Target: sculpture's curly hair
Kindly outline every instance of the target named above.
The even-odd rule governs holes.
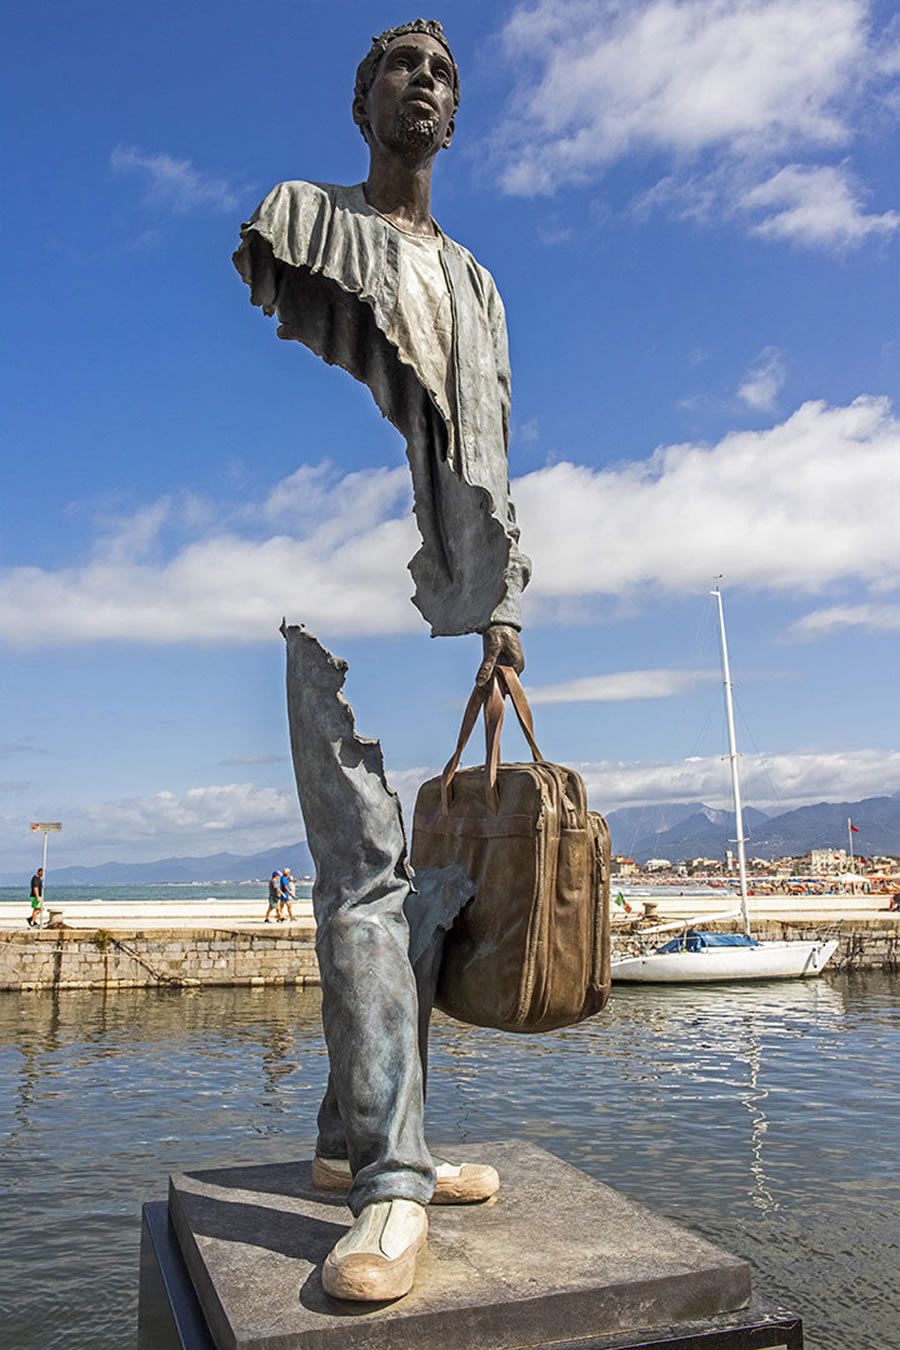
[[[373,37],[370,50],[357,69],[354,98],[365,99],[373,83],[381,60],[390,42],[396,38],[411,33],[423,33],[440,43],[446,51],[451,63],[453,72],[454,111],[458,108],[460,99],[459,72],[441,23],[436,20],[427,20],[419,18],[410,22],[387,30],[379,35]]]

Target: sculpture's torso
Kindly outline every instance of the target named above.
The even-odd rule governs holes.
[[[505,316],[492,278],[464,248],[440,233],[432,240],[406,234],[367,204],[363,188],[290,181],[274,188],[245,228],[235,264],[252,289],[251,300],[280,319],[279,337],[301,341],[328,362],[340,365],[369,386],[380,409],[404,434],[414,483],[416,516],[423,543],[410,566],[417,588],[414,601],[437,633],[480,632],[492,622],[519,622],[519,596],[531,569],[517,547],[518,531],[508,495],[507,444],[509,404],[509,376]]]

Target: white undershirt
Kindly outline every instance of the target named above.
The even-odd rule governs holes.
[[[404,355],[408,356],[432,394],[451,429],[453,424],[452,408],[453,394],[451,359],[453,332],[451,296],[441,260],[441,240],[439,236],[415,235],[395,227],[400,238],[398,300],[392,324],[394,331],[390,336]]]

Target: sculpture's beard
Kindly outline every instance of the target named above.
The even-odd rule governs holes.
[[[397,114],[395,129],[396,142],[399,148],[411,150],[429,150],[434,143],[438,128],[439,120],[437,116],[413,117],[401,110]]]

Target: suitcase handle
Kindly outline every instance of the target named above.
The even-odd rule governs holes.
[[[514,669],[508,666],[498,665],[490,681],[484,686],[475,686],[466,706],[456,747],[441,775],[441,814],[449,814],[450,789],[464,749],[471,735],[480,712],[484,714],[486,748],[485,763],[485,792],[489,811],[495,814],[497,807],[497,793],[496,789],[497,769],[500,759],[500,737],[504,716],[504,698],[509,697],[521,728],[536,761],[543,762],[543,757],[536,743],[532,716],[525,692]]]
[[[532,714],[524,689],[514,668],[502,665],[496,668],[500,679],[512,704],[521,728],[536,761],[543,762],[543,757],[536,744]]]

